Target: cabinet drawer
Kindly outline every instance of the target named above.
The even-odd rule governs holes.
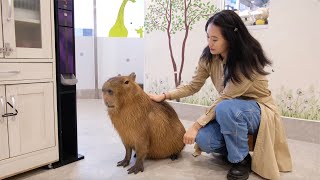
[[[63,10],[59,9],[58,12],[58,22],[60,26],[64,26],[73,27],[73,24],[72,11]]]
[[[52,63],[1,63],[0,66],[0,81],[19,80],[30,80],[45,79],[49,79],[53,78],[53,72],[52,74],[53,67]]]
[[[55,0],[58,1],[58,8],[61,9],[73,10],[73,0]]]

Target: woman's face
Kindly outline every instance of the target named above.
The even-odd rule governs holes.
[[[220,54],[225,59],[228,52],[228,43],[224,38],[222,35],[220,27],[211,23],[208,25],[207,32],[207,37],[208,45],[210,49],[211,54],[215,55],[219,55]]]

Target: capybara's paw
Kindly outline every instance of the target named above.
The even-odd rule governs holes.
[[[178,159],[178,154],[174,154],[170,156],[170,159],[173,161]]]
[[[144,167],[143,164],[136,164],[127,170],[128,171],[128,175],[129,174],[133,173],[136,174],[141,171],[142,173],[144,171]]]
[[[118,162],[117,165],[117,166],[121,166],[125,167],[129,165],[130,161],[131,160],[127,160],[125,159],[123,160]]]

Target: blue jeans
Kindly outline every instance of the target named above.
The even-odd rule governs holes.
[[[231,99],[222,101],[217,105],[215,110],[216,114],[216,119],[210,122],[199,130],[196,138],[196,142],[202,151],[209,153],[213,152],[222,154],[227,156],[228,160],[232,163],[237,163],[241,161],[248,155],[249,151],[247,135],[250,134],[257,134],[259,128],[261,115],[261,111],[259,106],[256,101],[252,100]]]

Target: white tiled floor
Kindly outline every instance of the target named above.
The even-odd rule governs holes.
[[[193,146],[186,146],[178,160],[174,161],[167,159],[155,161],[153,160],[145,160],[145,171],[136,175],[128,175],[125,168],[116,167],[116,163],[124,158],[124,148],[107,115],[106,109],[101,100],[78,100],[78,123],[79,145],[79,153],[84,155],[86,159],[55,169],[49,170],[42,168],[32,171],[10,178],[11,179],[22,179],[35,180],[50,179],[63,180],[68,179],[72,180],[111,179],[137,179],[182,180],[217,180],[226,179],[227,170],[231,167],[218,157],[204,154],[204,155],[196,158],[192,157]],[[320,180],[320,145],[294,140],[289,140],[289,144],[293,159],[294,165],[294,171],[290,173],[285,173],[281,174],[283,180]],[[249,180],[262,179],[255,174],[251,173]],[[186,128],[193,122],[187,121],[182,121]],[[132,160],[130,166],[134,164],[134,160]]]

